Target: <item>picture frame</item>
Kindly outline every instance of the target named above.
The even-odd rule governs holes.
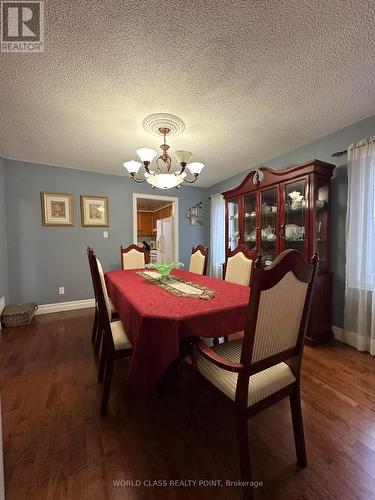
[[[80,195],[81,219],[81,227],[109,227],[109,223],[108,196]]]
[[[41,192],[42,226],[59,227],[65,227],[74,226],[74,212],[73,193],[45,192]]]

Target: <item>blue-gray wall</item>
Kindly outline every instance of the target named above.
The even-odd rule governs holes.
[[[299,148],[284,155],[266,161],[254,166],[249,165],[248,170],[211,187],[207,191],[207,195],[219,193],[239,185],[249,171],[265,165],[277,170],[282,169],[314,159],[318,159],[332,163],[336,165],[332,182],[331,215],[332,219],[331,246],[331,270],[333,274],[333,324],[343,328],[344,295],[345,289],[345,233],[347,198],[347,176],[346,165],[347,157],[332,158],[332,154],[338,151],[345,150],[352,142],[356,142],[363,138],[375,135],[375,116],[374,116],[346,128],[340,130],[332,134],[303,147]],[[208,238],[208,231],[205,237]]]
[[[4,164],[4,160],[0,157],[0,298],[5,296],[8,302],[8,270],[7,247],[6,215],[5,206],[5,187]]]
[[[86,249],[87,245],[92,245],[101,259],[106,270],[120,268],[120,246],[133,243],[133,192],[156,194],[148,184],[136,184],[129,178],[64,168],[5,160],[5,173],[9,276],[9,293],[11,302],[35,301],[40,304],[89,298],[93,296],[89,276]],[[202,201],[207,206],[206,189],[182,186],[181,190],[165,193],[179,198],[180,259],[186,265],[189,261],[192,246],[204,242],[204,228],[200,226],[191,226],[185,215],[190,206]],[[74,193],[75,223],[74,227],[42,227],[41,220],[40,191]],[[81,194],[102,195],[109,195],[109,214],[110,218],[109,239],[103,239],[103,228],[81,228],[79,203]],[[65,296],[58,295],[58,286],[65,286]]]

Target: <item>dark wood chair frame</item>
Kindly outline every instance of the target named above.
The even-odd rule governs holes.
[[[146,264],[150,263],[150,253],[146,249],[135,244],[132,244],[127,247],[125,247],[121,246],[120,250],[121,268],[123,270],[124,270],[123,263],[123,254],[125,254],[131,251],[131,250],[135,250],[139,252],[144,254],[145,265]]]
[[[240,362],[235,362],[217,353],[200,338],[195,341],[193,356],[193,362],[194,372],[198,374],[196,367],[196,357],[198,352],[216,365],[225,370],[238,373],[238,378],[236,394],[234,402],[227,397],[216,387],[211,385],[225,400],[230,403],[235,414],[237,439],[238,444],[241,480],[249,484],[252,479],[247,420],[259,412],[284,398],[289,396],[298,466],[305,467],[307,464],[300,396],[300,373],[304,341],[308,325],[314,286],[318,269],[318,254],[314,254],[311,264],[306,263],[300,253],[295,250],[285,250],[269,267],[265,268],[260,255],[256,261],[252,274],[250,299],[242,347]],[[274,287],[291,270],[298,280],[308,283],[308,287],[296,345],[292,348],[256,362],[252,363],[252,359],[260,298],[262,291]],[[295,382],[251,406],[247,405],[249,377],[281,362],[287,363],[296,379]],[[243,499],[253,500],[253,492],[251,486],[243,486]]]
[[[114,361],[118,358],[126,357],[130,357],[132,353],[132,348],[126,349],[116,350],[113,340],[110,321],[108,315],[106,305],[95,254],[91,248],[91,251],[93,275],[97,291],[98,303],[99,319],[103,328],[103,339],[100,359],[98,381],[103,383],[103,391],[100,412],[100,416],[105,416],[107,413],[108,403],[112,378]]]
[[[198,245],[194,247],[193,246],[191,255],[192,255],[197,252],[200,251],[201,253],[205,258],[203,270],[203,275],[205,275],[207,274],[208,256],[208,248],[207,248],[202,245]]]
[[[95,303],[95,312],[91,338],[94,350],[95,357],[99,354],[102,338],[103,329],[101,321],[99,321],[98,293],[97,291],[93,273],[93,255],[94,251],[92,247],[88,246],[87,248],[87,252],[91,277],[94,291]],[[118,319],[118,312],[113,312],[111,320]],[[95,259],[95,265],[96,263],[96,256]]]

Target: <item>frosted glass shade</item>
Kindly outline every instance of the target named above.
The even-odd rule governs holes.
[[[166,174],[158,174],[151,176],[147,177],[146,180],[151,185],[160,189],[168,189],[176,187],[182,183],[184,178],[182,175]]]
[[[174,154],[176,158],[179,163],[188,163],[193,155],[194,154],[189,151],[181,150],[174,152]]]
[[[131,174],[137,174],[137,173],[142,165],[141,163],[133,160],[129,161],[126,161],[123,165],[128,171]]]
[[[150,162],[154,159],[157,154],[158,153],[154,150],[149,148],[141,148],[136,150],[137,155],[139,156],[142,162],[146,162],[144,161]]]
[[[198,176],[204,167],[204,164],[199,162],[193,162],[187,165],[187,166],[192,174],[197,174]]]

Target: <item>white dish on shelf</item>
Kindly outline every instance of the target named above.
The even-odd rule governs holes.
[[[294,224],[286,224],[285,227],[285,238],[288,240],[294,240],[303,239],[303,238],[305,231],[304,227]]]

